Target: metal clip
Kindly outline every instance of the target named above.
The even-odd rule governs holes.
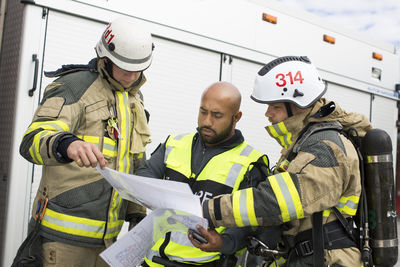
[[[116,118],[110,118],[107,120],[107,124],[117,132],[117,136],[114,136],[117,138],[123,140],[123,139],[119,130],[118,127]]]

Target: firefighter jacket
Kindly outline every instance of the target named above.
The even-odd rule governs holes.
[[[355,128],[362,137],[372,127],[366,118],[359,114],[345,112],[333,102],[328,103],[325,99],[320,99],[314,106],[279,123],[266,127],[268,132],[283,148],[276,168],[275,175],[270,176],[256,187],[238,191],[230,195],[224,195],[204,203],[203,208],[204,217],[215,226],[262,226],[281,225],[285,223],[291,228],[284,234],[289,237],[295,237],[299,233],[312,228],[311,215],[323,210],[323,223],[334,221],[336,217],[331,208],[336,206],[345,217],[355,215],[361,191],[358,155],[350,140],[338,131],[329,129],[311,134],[299,147],[296,141],[301,131],[310,123],[333,123],[337,122],[344,128]],[[340,266],[361,266],[360,255],[356,247],[325,251],[325,264],[340,264]],[[293,149],[300,149],[292,162],[285,161]],[[312,258],[304,261],[299,265],[289,265],[292,266],[307,266],[312,263]]]
[[[47,205],[41,225],[41,235],[48,239],[80,246],[109,246],[116,238],[123,224],[126,214],[144,216],[146,210],[137,204],[125,202],[95,168],[81,168],[74,162],[62,156],[57,149],[62,140],[74,136],[96,145],[108,161],[106,167],[125,173],[132,173],[139,165],[145,151],[145,145],[150,142],[145,111],[138,90],[146,81],[142,73],[141,81],[126,90],[108,74],[103,59],[94,59],[87,65],[67,65],[50,75],[60,77],[47,86],[42,100],[34,115],[33,120],[23,137],[19,152],[30,162],[42,165],[42,178],[35,198],[32,213],[34,219],[37,212],[41,213],[46,201]]]
[[[245,142],[240,132],[236,130],[234,137],[220,145],[213,147],[205,147],[201,139],[197,133],[177,135],[170,136],[162,147],[161,145],[146,163],[147,167],[138,169],[137,175],[142,175],[188,183],[194,194],[199,195],[201,202],[214,196],[234,192],[244,185],[244,177],[251,163],[258,161],[268,166],[268,159],[258,151]],[[187,262],[204,263],[218,260],[220,256],[220,252],[205,252],[193,247],[185,233],[175,232],[170,232],[159,240],[152,240],[156,243],[147,254],[145,258],[146,263],[150,266],[161,266],[151,261],[153,256],[162,256],[174,261]],[[262,175],[255,171],[253,175],[258,175],[258,178],[253,177],[253,179],[261,179]],[[221,233],[225,231],[225,227],[220,227],[215,230]],[[231,240],[232,237],[228,235],[225,240]],[[227,242],[227,246],[231,245]]]

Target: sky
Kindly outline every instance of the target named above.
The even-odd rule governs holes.
[[[356,31],[364,33],[372,38],[390,43],[396,46],[399,54],[400,52],[400,0],[279,0],[280,2],[293,7],[302,9],[314,14],[327,20],[332,23],[339,24]]]

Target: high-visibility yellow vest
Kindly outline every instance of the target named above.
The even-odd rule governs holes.
[[[210,181],[214,183],[204,183],[204,191],[207,191],[207,187],[212,187],[213,185],[224,185],[230,188],[230,193],[237,191],[251,162],[257,161],[263,154],[250,146],[247,142],[243,142],[235,147],[217,155],[210,159],[206,165],[197,176],[191,171],[192,149],[193,138],[196,133],[179,135],[170,136],[166,142],[166,147],[164,160],[167,170],[170,169],[189,179],[195,179],[195,183],[202,181]],[[188,238],[186,233],[176,232],[171,232],[169,243],[164,247],[163,252],[170,260],[186,262],[203,263],[218,260],[220,255],[218,252],[204,252],[197,248],[193,247]],[[153,256],[160,256],[160,248],[166,238],[162,238],[159,240],[154,240],[155,244],[147,254],[145,258],[146,263],[150,266],[162,266],[151,261]],[[221,234],[225,229],[225,227],[220,227],[216,229]],[[166,178],[174,181],[174,176]]]

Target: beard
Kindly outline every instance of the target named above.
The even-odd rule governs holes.
[[[197,131],[198,131],[203,143],[211,145],[215,145],[220,143],[220,142],[224,141],[228,138],[232,131],[234,122],[234,117],[232,117],[232,119],[228,127],[218,134],[217,133],[215,130],[208,126],[197,127]],[[206,136],[200,131],[203,129],[207,129],[211,131],[216,135],[213,136]]]

